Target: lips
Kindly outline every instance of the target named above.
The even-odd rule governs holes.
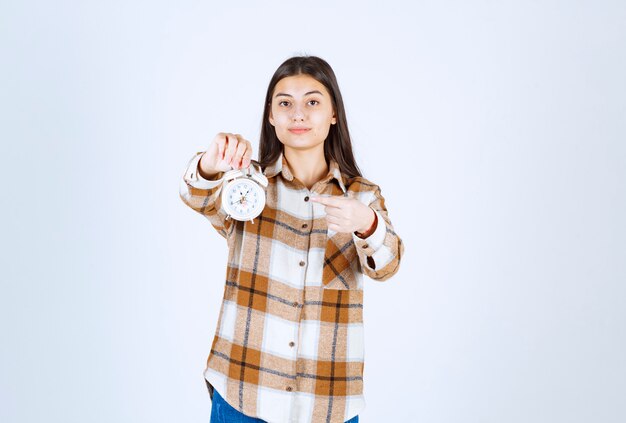
[[[311,129],[309,128],[290,128],[289,131],[295,134],[302,134],[307,132]]]

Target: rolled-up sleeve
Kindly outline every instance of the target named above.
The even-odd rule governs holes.
[[[381,193],[380,187],[376,186],[373,198],[369,205],[377,215],[378,219],[377,226],[373,233],[365,238],[361,238],[353,233],[353,237],[361,266],[362,272],[374,280],[383,281],[388,279],[398,271],[404,250],[404,245],[402,240],[395,231],[388,215],[388,212],[385,206],[385,200]]]
[[[228,240],[234,228],[232,219],[227,219],[227,215],[221,206],[221,190],[224,176],[224,172],[217,173],[214,178],[208,179],[203,178],[199,173],[198,169],[200,160],[203,152],[197,152],[189,161],[180,182],[179,191],[179,195],[182,201],[188,206],[208,219],[211,224],[218,232],[222,236]]]

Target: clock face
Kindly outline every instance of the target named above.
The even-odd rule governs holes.
[[[265,206],[265,192],[256,182],[246,178],[231,180],[224,188],[222,196],[222,201],[224,209],[235,219],[240,220],[249,220],[259,215]]]

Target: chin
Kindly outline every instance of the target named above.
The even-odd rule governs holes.
[[[290,143],[285,143],[285,146],[287,146],[293,149],[302,150],[304,150],[313,149],[319,145],[319,143],[301,142],[288,142]]]
[[[299,149],[315,147],[318,144],[309,140],[300,138],[300,139],[297,138],[293,139],[290,137],[286,139],[280,139],[279,137],[280,142],[285,146],[286,146]]]

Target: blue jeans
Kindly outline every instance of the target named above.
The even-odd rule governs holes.
[[[261,419],[250,417],[240,412],[224,400],[217,390],[213,390],[211,415],[210,418],[210,423],[268,423]],[[358,423],[358,415],[346,422],[347,423]]]

